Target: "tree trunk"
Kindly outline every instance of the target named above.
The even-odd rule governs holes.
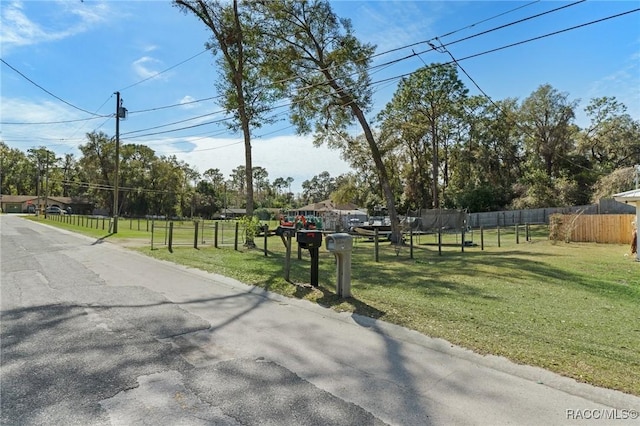
[[[438,183],[438,170],[439,166],[438,147],[438,137],[437,130],[434,125],[432,125],[431,134],[431,139],[433,155],[432,156],[432,188],[433,192],[432,197],[432,207],[435,209],[439,208],[440,204],[439,196]]]
[[[366,118],[363,112],[353,98],[346,93],[342,87],[338,85],[333,77],[329,72],[328,67],[321,64],[324,75],[328,83],[340,98],[343,106],[349,106],[362,128],[369,147],[377,170],[380,183],[386,203],[387,210],[391,224],[391,234],[390,239],[392,243],[398,244],[402,242],[402,237],[399,220],[396,209],[394,196],[386,168],[382,160],[381,155],[370,127]]]
[[[390,183],[389,178],[378,148],[369,125],[363,112],[355,103],[351,103],[351,108],[363,129],[365,137],[369,145],[373,159],[377,169],[381,187],[383,191],[390,220],[392,233],[390,238],[392,242],[398,244],[402,242],[402,238],[399,219],[396,211],[394,195]]]

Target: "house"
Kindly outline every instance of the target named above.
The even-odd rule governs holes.
[[[640,189],[635,189],[629,191],[618,193],[613,195],[613,198],[617,201],[621,203],[630,204],[635,206],[636,219],[634,225],[635,230],[634,235],[636,246],[635,257],[636,255],[636,261],[640,261],[640,254],[637,248],[637,230],[638,224],[640,220]]]
[[[326,200],[317,203],[313,203],[297,209],[290,210],[287,214],[294,216],[300,215],[307,216],[316,216],[322,219],[324,230],[341,231],[349,230],[352,226],[356,226],[365,222],[368,218],[367,213],[359,208],[353,203],[337,204],[330,200]]]
[[[39,205],[40,209],[47,207],[57,206],[66,211],[70,211],[77,214],[86,214],[90,213],[93,207],[92,203],[86,199],[77,197],[65,197],[51,196],[47,198],[30,195],[0,195],[0,207],[2,212],[9,213],[34,213]]]

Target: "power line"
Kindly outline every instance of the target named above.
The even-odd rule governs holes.
[[[635,9],[629,11],[585,23],[550,33],[482,52],[459,59],[458,61],[465,60],[519,45],[583,27],[636,12],[640,9]],[[566,5],[507,24],[460,39],[442,45],[444,47],[472,38],[531,19],[538,17],[582,3],[584,0],[583,0]],[[183,127],[166,131],[150,133],[130,137],[128,139],[170,133],[210,124],[217,124],[230,119],[228,118],[206,122],[196,125]],[[421,52],[417,52],[413,51],[411,55],[369,68],[372,70],[383,66],[387,66],[430,51],[434,50],[434,46],[430,46],[430,48]],[[168,126],[214,114],[212,113],[196,117],[154,127],[145,129],[140,129],[125,134],[130,134]],[[385,83],[389,83],[407,76],[412,73],[406,73],[401,75],[384,79],[370,83],[371,86]],[[142,112],[151,111],[183,105],[184,104],[176,104],[167,106],[138,111],[135,112]],[[220,96],[217,96],[189,102],[192,103],[213,99]],[[293,103],[289,103],[283,106],[289,106]],[[433,39],[439,41],[438,36]],[[446,34],[451,34],[458,31],[454,31]],[[472,27],[476,24],[473,24],[467,27]],[[283,107],[282,105],[275,108]],[[411,46],[416,44],[406,45]]]
[[[149,136],[166,133],[175,132],[205,125],[211,124],[215,124],[231,120],[233,118],[226,117],[221,119],[207,122],[196,125],[182,127],[161,132],[149,133],[141,135],[129,136],[128,139]],[[212,113],[204,114],[199,116],[177,121],[170,123],[123,133],[124,136],[132,134],[164,127],[189,121],[221,113],[226,111],[221,110]],[[280,108],[286,107],[291,105],[293,103],[288,103],[269,108],[264,111],[273,111]]]
[[[230,119],[228,118],[221,119],[209,121],[202,123],[189,126],[182,127],[178,129],[174,129],[162,131],[143,134],[144,135],[129,136],[128,139],[132,139],[141,137],[158,135],[161,134],[165,134],[183,130],[188,129],[199,127],[211,124],[215,124],[227,121]],[[163,126],[158,126],[161,127]]]
[[[534,15],[496,27],[459,39],[453,41],[446,44],[448,46],[464,41],[465,41],[502,29],[533,19],[571,7],[585,2],[587,0],[580,0],[573,3],[559,7]],[[442,38],[455,33],[459,31],[452,31],[443,36],[437,36],[425,41],[410,44],[400,49],[408,47],[413,47],[417,45],[425,44],[429,45],[429,49],[421,51],[417,53],[412,49],[412,53],[403,57],[377,65],[370,68],[385,67],[409,59],[436,49],[432,42],[439,40],[439,37]],[[472,27],[476,24],[474,24],[468,27]]]
[[[461,58],[459,61],[469,59],[502,50],[545,38],[563,33],[612,19],[640,11],[640,7],[632,10],[613,15],[585,23],[535,37],[486,51]],[[447,46],[453,43],[448,43]]]
[[[104,117],[81,108],[74,105],[59,97],[46,89],[32,80],[24,74],[1,58],[0,57],[0,61],[32,84],[51,96],[69,106],[75,109],[94,116],[100,117]]]
[[[532,5],[536,3],[540,2],[540,0],[536,0],[529,3],[517,7],[490,17],[465,26],[455,30],[449,32],[439,37],[442,38],[447,37],[454,34],[464,30],[473,28],[477,25],[481,24],[524,8]],[[434,37],[427,40],[417,42],[396,48],[385,51],[371,56],[372,58],[397,51],[413,47],[419,45],[434,41],[438,37]]]
[[[535,18],[584,2],[585,0],[582,0],[566,5],[538,14],[516,21],[449,43],[449,45],[472,38]],[[505,15],[539,2],[539,0],[537,0],[476,22],[445,34],[439,37],[445,37],[494,19]],[[187,105],[214,99],[222,97],[220,95],[187,102],[129,112],[131,114],[154,111]],[[156,77],[189,61],[208,51],[208,48],[193,56],[151,76],[126,87],[121,91],[137,85],[152,78]],[[372,58],[410,47],[430,42],[439,39],[435,37],[428,40],[409,44],[401,47],[388,50],[372,56]],[[416,56],[415,51],[413,54],[385,63],[370,67],[370,71],[376,69],[385,68],[391,65]],[[72,121],[62,121],[58,122],[26,123],[6,123],[9,124],[60,124]],[[145,130],[139,130],[133,132],[143,131]]]
[[[64,120],[57,121],[41,122],[0,122],[0,124],[5,125],[43,125],[60,124],[64,124],[80,122],[85,122],[102,118],[107,117],[112,117],[105,115],[103,116],[97,115],[94,117],[86,118],[82,119]]]
[[[517,24],[549,14],[570,7],[577,5],[586,1],[587,0],[580,0],[573,3],[559,7],[506,24],[473,35],[465,38],[454,41],[448,44],[454,44],[466,40]],[[491,17],[477,22],[457,30],[455,30],[445,34],[444,37],[454,34],[464,29],[471,28],[477,25],[507,14],[538,2],[538,1],[531,2]],[[387,67],[394,64],[418,55],[414,52],[410,55],[396,59],[385,63],[370,67],[369,71],[383,67]],[[438,40],[438,36],[429,40],[407,45],[403,47],[389,50],[380,54],[372,56],[373,57],[420,44],[426,43],[430,44],[430,40]],[[319,83],[308,87],[311,88],[318,85],[322,85],[324,83]],[[420,53],[425,53],[430,50],[433,50],[433,46],[432,48]],[[179,131],[186,128],[182,128],[174,130]],[[157,108],[170,108],[171,106]],[[135,132],[130,132],[127,134],[134,133]],[[214,97],[206,99],[213,99]],[[178,104],[173,106],[180,106]]]
[[[581,0],[565,5],[534,15],[524,18],[487,30],[477,33],[473,35],[456,40],[446,44],[451,45],[477,37],[502,29],[518,24],[552,13],[580,4],[585,2],[587,0]],[[437,36],[434,40],[438,40]]]
[[[457,60],[461,61],[484,55],[516,46],[545,38],[591,25],[639,11],[640,8],[617,14],[571,27],[542,35],[482,52],[467,56]],[[150,133],[133,137],[138,137],[149,136],[174,132],[209,124],[224,122],[229,118],[204,123],[161,132]],[[385,83],[403,78],[412,74],[412,72],[401,75],[383,79],[376,82],[371,82],[371,86],[378,84]],[[417,56],[435,50],[435,47],[430,46],[430,48],[421,52],[414,52],[409,57]],[[445,49],[446,47],[459,41],[455,41],[447,44],[441,44]],[[585,0],[570,4],[573,5],[581,3]],[[457,61],[453,60],[448,63],[454,63]],[[284,106],[293,104],[291,102]],[[556,10],[562,9],[558,7]]]
[[[439,37],[446,37],[466,29],[472,28],[478,25],[508,14],[536,3],[540,2],[540,0],[536,0],[531,2],[498,14],[473,23],[453,31],[449,32]],[[129,111],[129,114],[133,114],[154,111],[164,109],[172,108],[215,99],[221,97],[221,95],[185,102],[141,110],[133,111]],[[427,41],[422,41],[381,52],[371,56],[373,58],[411,47],[426,43]],[[194,58],[207,51],[207,49],[190,58],[165,70],[126,88],[131,87],[156,76]],[[369,68],[374,69],[386,65],[384,64]],[[432,41],[438,37],[434,37],[428,41]],[[393,61],[390,63],[394,63],[398,61]]]
[[[217,111],[210,113],[173,122],[151,127],[122,133],[121,135],[124,136],[142,132],[150,130],[154,130],[160,128],[182,123],[195,120],[206,117],[219,114],[224,112],[224,110],[220,110],[222,111]],[[181,128],[184,129],[191,128],[191,126]],[[229,118],[225,118],[221,120],[226,120]],[[207,122],[211,124],[215,122]]]
[[[121,92],[125,90],[140,84],[156,77],[177,67],[185,63],[190,61],[208,51],[210,49],[206,49],[176,64],[166,69],[156,73],[150,76],[117,91]]]
[[[506,45],[457,59],[459,61],[461,61],[477,57],[492,53],[509,48],[524,44],[580,28],[623,16],[640,11],[640,8],[635,9],[624,12],[574,26],[535,37]],[[371,84],[379,84],[403,78],[412,74],[414,72],[410,72],[380,80]],[[409,57],[418,56],[436,50],[432,46],[429,49],[417,52],[413,52]],[[447,43],[442,46],[444,47],[449,46],[454,43]],[[451,61],[447,63],[454,63]]]
[[[218,95],[216,96],[200,99],[174,104],[152,108],[141,110],[134,111],[130,111],[127,113],[132,114],[148,112],[177,107],[188,105],[201,102],[216,99],[222,96]]]
[[[239,145],[245,142],[241,140],[239,141],[230,143],[225,145],[207,148],[195,149],[188,152],[199,152],[215,150],[225,148],[230,146]],[[281,132],[295,126],[291,125],[283,128],[268,132],[264,134],[256,136],[253,140],[258,140],[272,134]],[[173,152],[165,152],[165,154],[169,154],[184,153],[184,151],[177,151]]]

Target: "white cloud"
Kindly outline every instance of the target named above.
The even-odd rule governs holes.
[[[149,56],[143,56],[143,57],[133,62],[132,66],[135,72],[139,78],[144,79],[151,78],[157,75],[159,71],[152,69],[152,65],[156,64],[160,64],[160,61],[156,59]]]
[[[15,1],[7,5],[2,8],[2,26],[0,26],[0,38],[4,49],[13,46],[19,46],[33,44],[37,40],[45,38],[45,33],[37,24],[29,20],[23,12],[23,3]]]
[[[82,120],[85,116],[80,116],[73,110],[57,102],[49,101],[34,101],[17,98],[1,97],[0,102],[0,114],[3,122],[14,123],[54,123],[45,125],[3,124],[3,131],[0,139],[5,139],[10,146],[15,147],[24,152],[30,148],[40,146],[47,146],[59,155],[64,153],[76,151],[79,144],[83,143],[86,132],[92,131],[94,127],[105,121],[104,117],[90,120]],[[60,121],[76,120],[78,119],[83,121],[76,121],[60,123]]]
[[[2,121],[11,122],[43,122],[67,120],[75,119],[76,117],[66,106],[62,106],[59,102],[44,101],[40,102],[36,102],[15,98],[10,98],[2,97],[1,107]]]
[[[194,97],[187,95],[186,94],[179,102],[179,103],[184,105],[185,108],[192,108],[195,106],[191,103],[196,100]]]
[[[0,27],[0,40],[2,44],[3,53],[12,48],[32,45],[60,40],[88,31],[100,23],[106,21],[109,15],[109,5],[103,2],[80,3],[76,4],[66,1],[47,4],[37,3],[35,7],[41,8],[46,5],[48,12],[56,17],[51,17],[44,12],[38,11],[40,17],[47,20],[48,26],[30,17],[26,10],[24,2],[20,1],[0,2],[2,23]]]

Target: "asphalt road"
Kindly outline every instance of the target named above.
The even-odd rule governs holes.
[[[639,424],[640,398],[583,384],[537,368],[516,365],[498,357],[482,356],[406,329],[355,315],[335,312],[303,301],[284,298],[227,278],[151,259],[107,242],[97,241],[9,215],[0,216],[0,277],[1,325],[0,425],[409,425],[592,424],[596,423]]]

